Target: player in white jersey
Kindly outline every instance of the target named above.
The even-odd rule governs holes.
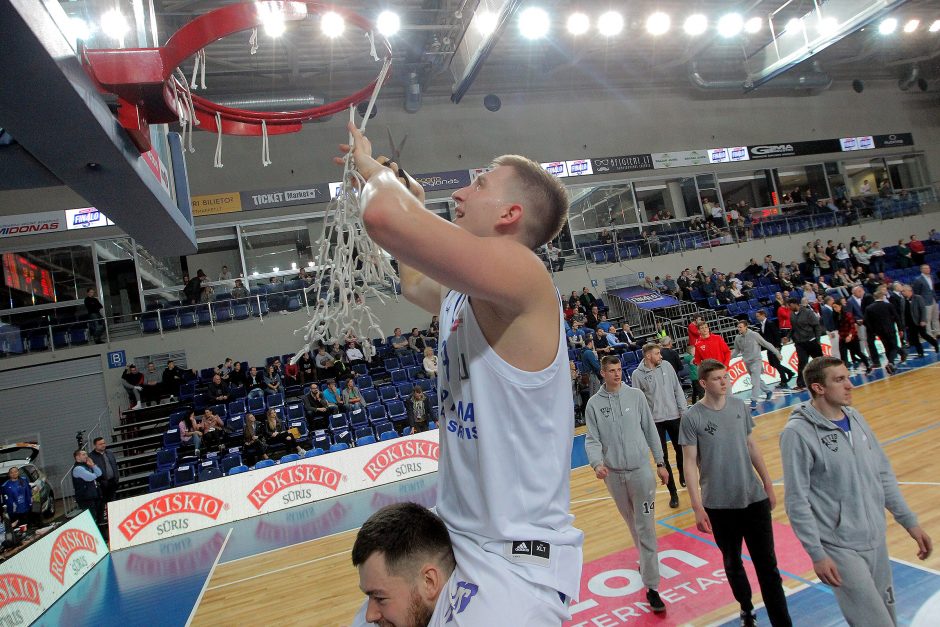
[[[355,167],[367,182],[361,192],[364,224],[370,236],[398,260],[404,296],[433,314],[440,314],[439,389],[441,412],[438,513],[449,529],[458,565],[447,586],[461,599],[467,589],[459,589],[456,574],[465,568],[477,578],[474,605],[475,625],[503,625],[507,615],[532,616],[538,625],[559,624],[568,617],[567,601],[579,593],[582,533],[572,526],[569,489],[573,420],[567,352],[559,296],[543,263],[533,251],[555,237],[566,220],[568,201],[563,185],[533,161],[512,154],[495,159],[492,169],[453,194],[456,218],[451,223],[425,210],[423,189],[408,176],[396,177],[397,164],[380,163],[371,157],[371,144],[350,125],[354,138]],[[514,596],[506,594],[507,588],[527,591]]]

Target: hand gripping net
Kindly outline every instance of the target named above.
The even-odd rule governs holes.
[[[308,302],[315,302],[310,321],[294,333],[303,333],[305,342],[291,361],[295,364],[306,351],[315,352],[319,341],[328,344],[338,340],[342,344],[349,330],[362,340],[362,351],[367,362],[377,353],[369,338],[373,335],[384,337],[379,319],[365,302],[372,295],[384,304],[388,298],[375,285],[388,285],[394,289],[398,277],[387,256],[367,234],[363,224],[360,198],[357,189],[362,189],[365,181],[355,168],[351,149],[345,158],[342,183],[339,192],[327,207],[322,235],[319,240],[314,283],[308,290]],[[390,64],[390,60],[386,60],[359,128],[363,133]],[[350,122],[354,120],[354,109],[349,107]],[[348,143],[353,145],[351,134]]]

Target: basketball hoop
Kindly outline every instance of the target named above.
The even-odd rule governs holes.
[[[261,112],[224,106],[192,93],[189,82],[178,67],[193,55],[205,69],[204,48],[215,41],[238,32],[255,29],[263,24],[265,15],[275,14],[287,21],[303,20],[311,13],[335,12],[364,32],[369,39],[372,56],[378,61],[380,50],[385,69],[391,64],[392,52],[388,39],[378,34],[370,20],[348,10],[315,2],[263,0],[259,2],[235,4],[219,8],[196,18],[179,29],[162,47],[131,49],[81,49],[80,54],[84,69],[101,90],[119,96],[118,119],[142,154],[150,150],[149,124],[161,124],[179,121],[191,131],[193,126],[223,134],[249,136],[263,136],[299,132],[303,123],[340,112],[367,99],[389,76],[388,70],[384,69],[377,79],[347,97],[315,107],[293,111]]]

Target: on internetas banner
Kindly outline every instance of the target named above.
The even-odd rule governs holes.
[[[52,532],[0,565],[0,625],[30,624],[57,601],[69,589],[94,567],[108,553],[108,549],[89,511],[85,512]]]
[[[436,430],[248,472],[109,503],[108,508],[111,548],[116,550],[313,502],[437,471],[439,455],[438,434]]]

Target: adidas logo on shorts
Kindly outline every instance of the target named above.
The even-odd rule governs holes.
[[[546,565],[550,557],[550,544],[543,541],[514,541],[511,546],[510,557],[511,560],[542,565]]]

